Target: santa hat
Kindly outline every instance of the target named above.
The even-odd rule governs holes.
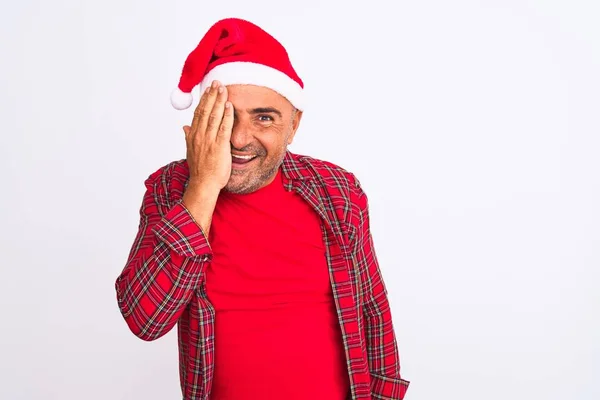
[[[298,109],[303,110],[303,93],[304,85],[292,66],[287,52],[280,42],[255,24],[241,19],[229,18],[218,21],[208,30],[195,49],[190,53],[185,62],[178,86],[171,94],[171,103],[175,109],[181,110],[189,108],[193,101],[191,90],[199,84],[201,93],[216,79],[224,85],[239,84],[248,84],[267,87],[277,92],[289,100]]]

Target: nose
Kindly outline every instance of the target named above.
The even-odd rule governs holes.
[[[242,149],[246,146],[252,142],[252,136],[250,127],[245,123],[236,118],[234,122],[230,141],[234,149]]]

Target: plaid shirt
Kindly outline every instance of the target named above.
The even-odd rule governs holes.
[[[208,239],[181,202],[188,179],[188,164],[183,160],[171,163],[152,174],[145,182],[146,190],[140,212],[140,226],[124,269],[115,284],[119,308],[131,331],[141,339],[149,341],[161,338],[177,324],[180,366],[180,380],[184,400],[209,400],[214,369],[214,326],[215,312],[206,295],[203,278],[205,269],[212,256]],[[367,198],[354,175],[330,163],[287,152],[282,165],[282,176],[287,190],[294,190],[313,207],[323,220],[327,263],[344,344],[352,400],[381,399],[403,399],[409,383],[401,378],[399,357],[386,290],[379,268],[370,231]]]

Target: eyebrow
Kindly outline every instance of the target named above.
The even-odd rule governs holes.
[[[258,108],[249,109],[246,111],[250,114],[267,114],[272,113],[277,115],[282,118],[282,114],[278,109],[271,107],[260,107]]]

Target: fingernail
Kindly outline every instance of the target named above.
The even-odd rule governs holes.
[[[223,86],[219,86],[218,91],[219,93],[223,93],[224,89],[224,88]]]
[[[225,107],[226,108],[230,108],[231,107],[231,103],[230,102],[226,102]]]
[[[206,88],[205,92],[206,94],[210,93],[210,86]]]
[[[217,81],[213,81],[212,86],[214,88],[216,88],[218,84],[218,82]]]

